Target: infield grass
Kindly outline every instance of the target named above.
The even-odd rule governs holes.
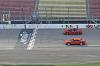
[[[51,65],[47,65],[43,64],[45,65],[41,64],[37,64],[31,65],[26,64],[18,65],[10,65],[4,64],[0,64],[0,66],[100,66],[100,63],[89,63],[87,64],[59,64]]]

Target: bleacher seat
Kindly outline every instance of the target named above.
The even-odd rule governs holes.
[[[100,19],[100,0],[90,0],[90,15],[95,18],[98,19]]]
[[[86,19],[87,15],[86,14],[86,0],[40,0],[39,3],[38,9],[39,11],[39,15],[41,19],[41,21],[47,20],[51,19],[50,20],[52,19],[52,22],[54,19],[54,21],[58,19],[64,19],[68,21],[68,19],[71,20],[75,20],[77,17],[77,21],[78,19],[79,21],[83,19]]]
[[[2,20],[3,16],[3,15],[8,14],[10,14],[10,18],[12,21],[15,20],[25,20],[26,19],[27,20],[31,20],[29,18],[31,17],[35,9],[35,0],[0,0],[0,20]],[[23,18],[24,18],[24,19],[23,19]]]

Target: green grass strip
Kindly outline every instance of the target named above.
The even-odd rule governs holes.
[[[44,64],[39,64],[29,65],[25,64],[19,65],[12,65],[0,64],[0,66],[100,66],[100,63],[90,63],[86,64],[61,64],[49,65],[44,65],[46,64],[42,65]]]
[[[91,63],[87,64],[60,64],[54,66],[100,66],[100,63]]]
[[[19,65],[8,65],[4,64],[6,65],[0,65],[1,66],[56,66],[54,65],[42,65],[44,64],[38,65],[40,64],[34,65],[29,65],[25,64]]]

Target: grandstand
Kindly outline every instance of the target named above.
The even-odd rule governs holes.
[[[39,13],[40,19],[43,23],[55,23],[53,24],[57,23],[61,23],[59,24],[64,23],[68,23],[70,21],[75,21],[73,22],[78,21],[86,21],[87,16],[86,7],[86,0],[40,0],[39,3],[38,9]]]
[[[24,21],[30,21],[33,13],[34,13],[35,9],[35,0],[0,0],[0,21],[3,23],[9,21],[7,22],[11,21],[14,22],[15,20],[16,23],[20,22],[20,23]]]
[[[89,4],[90,2],[90,15],[93,20],[94,18],[96,22],[97,21],[99,24],[100,20],[99,22],[100,18],[100,0],[90,0]]]
[[[4,23],[8,21],[9,23],[16,24],[23,24],[28,23],[32,22],[30,23],[36,23],[34,24],[38,23],[38,25],[41,21],[42,24],[72,24],[81,23],[81,24],[85,23],[85,24],[90,21],[94,23],[100,22],[99,21],[100,16],[99,18],[100,12],[99,14],[100,9],[100,7],[99,9],[100,3],[99,5],[100,1],[98,0],[93,1],[95,0],[0,0],[0,23]]]

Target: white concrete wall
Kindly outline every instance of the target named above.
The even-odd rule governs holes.
[[[40,29],[59,29],[67,27],[65,26],[68,25],[73,25],[71,26],[76,27],[76,25],[78,25],[80,29],[81,28],[87,28],[85,27],[89,24],[28,24],[26,26],[27,29],[32,29],[36,27],[38,27]],[[0,29],[24,29],[25,28],[25,24],[0,24]],[[98,24],[92,24],[90,25],[95,25],[96,26]]]

